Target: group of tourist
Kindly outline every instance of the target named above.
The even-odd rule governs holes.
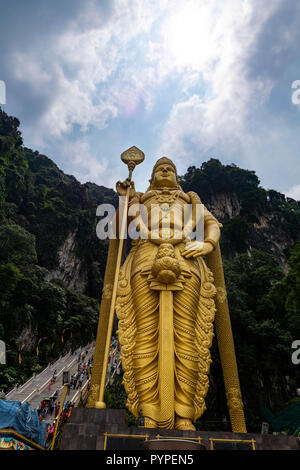
[[[68,394],[69,394],[72,387],[75,391],[75,389],[79,389],[83,386],[84,380],[88,380],[91,374],[93,360],[91,357],[88,361],[81,363],[78,360],[78,364],[77,373],[73,373],[70,379],[70,383],[68,385]],[[82,360],[84,360],[85,356],[83,356]]]
[[[60,420],[59,424],[62,425],[66,423],[71,414],[74,405],[71,401],[67,401],[63,408],[60,418]],[[50,443],[52,440],[54,435],[54,431],[56,426],[57,417],[60,404],[59,404],[58,408],[57,413],[55,411],[55,418],[52,423],[48,423],[47,426],[46,431],[47,435],[46,439],[46,443]]]
[[[92,365],[93,359],[92,357],[87,360],[88,349],[86,351],[78,354],[78,361],[77,372],[73,373],[68,384],[66,384],[68,388],[67,392],[68,396],[72,388],[77,390],[81,388],[83,384],[85,379],[87,380],[91,374]],[[59,411],[60,403],[58,400],[58,395],[59,389],[49,398],[43,399],[40,404],[37,411],[40,417],[41,418],[45,419],[48,415],[52,416],[54,412],[55,418],[56,418]],[[57,375],[57,370],[55,370],[50,381],[51,386],[56,382]]]
[[[92,357],[87,359],[88,352],[87,350],[78,354],[77,367],[77,372],[71,375],[69,383],[65,385],[68,387],[67,394],[69,394],[72,388],[76,390],[81,388],[86,378],[87,381],[91,374],[93,359]],[[46,441],[48,444],[52,442],[56,425],[60,404],[57,399],[58,395],[58,391],[56,391],[54,395],[48,400],[41,401],[40,410],[41,415],[46,418],[48,414],[51,416],[54,410],[55,418],[52,423],[48,423],[47,428],[47,437]],[[59,427],[65,424],[70,416],[73,408],[75,404],[71,401],[67,401],[64,406],[59,421]],[[55,370],[53,376],[56,379],[57,374]],[[72,354],[77,354],[77,350],[76,352]]]
[[[58,391],[57,389],[53,396],[49,397],[51,398],[44,399],[41,401],[39,406],[37,410],[38,414],[41,418],[46,418],[49,414],[51,417],[54,412],[55,418],[57,417],[60,405],[60,402],[58,402]]]
[[[121,362],[120,358],[121,354],[121,347],[118,339],[116,336],[112,336],[112,340],[110,345],[110,349],[108,359],[107,380],[107,384],[108,382],[111,386],[112,385],[114,377],[115,374],[119,375],[121,372]]]

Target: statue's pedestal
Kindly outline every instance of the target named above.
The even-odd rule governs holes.
[[[278,435],[279,436],[247,433],[216,432],[202,431],[184,431],[135,427],[126,425],[126,414],[125,410],[82,408],[74,408],[68,422],[65,426],[60,445],[60,450],[87,450],[138,451],[142,450],[155,451],[163,450],[170,451],[186,451],[193,452],[197,450],[271,450],[300,450],[300,440],[292,436]]]
[[[187,439],[173,438],[166,438],[168,439],[163,438],[146,440],[142,443],[143,450],[154,451],[193,451],[206,450],[205,446],[199,442]]]

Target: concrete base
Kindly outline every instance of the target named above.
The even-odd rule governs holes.
[[[205,450],[219,449],[238,450],[251,450],[254,444],[256,450],[300,450],[300,439],[290,436],[281,435],[277,436],[246,433],[248,434],[226,432],[186,431],[159,429],[126,426],[126,414],[125,410],[82,408],[74,408],[69,421],[65,426],[60,445],[60,450],[105,450],[149,450]],[[249,441],[253,440],[256,442],[238,443],[233,440]],[[106,436],[105,432],[109,435],[115,436]],[[230,440],[224,443],[223,440]]]

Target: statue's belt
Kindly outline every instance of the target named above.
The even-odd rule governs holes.
[[[158,246],[153,251],[153,243],[146,241],[134,249],[133,248],[131,255],[135,258],[132,263],[131,276],[138,274],[148,277],[149,287],[153,290],[182,290],[185,280],[194,274],[200,277],[198,262],[193,259],[188,260],[181,256],[181,251],[185,246],[184,242],[175,246],[169,243],[164,243]],[[151,257],[146,256],[151,245]],[[144,249],[145,253],[143,254]]]

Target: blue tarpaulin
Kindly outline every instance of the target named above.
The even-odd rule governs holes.
[[[32,409],[29,403],[22,404],[20,401],[13,401],[0,399],[0,429],[11,428],[42,446],[45,446],[46,436],[46,422],[40,424],[37,410]]]

